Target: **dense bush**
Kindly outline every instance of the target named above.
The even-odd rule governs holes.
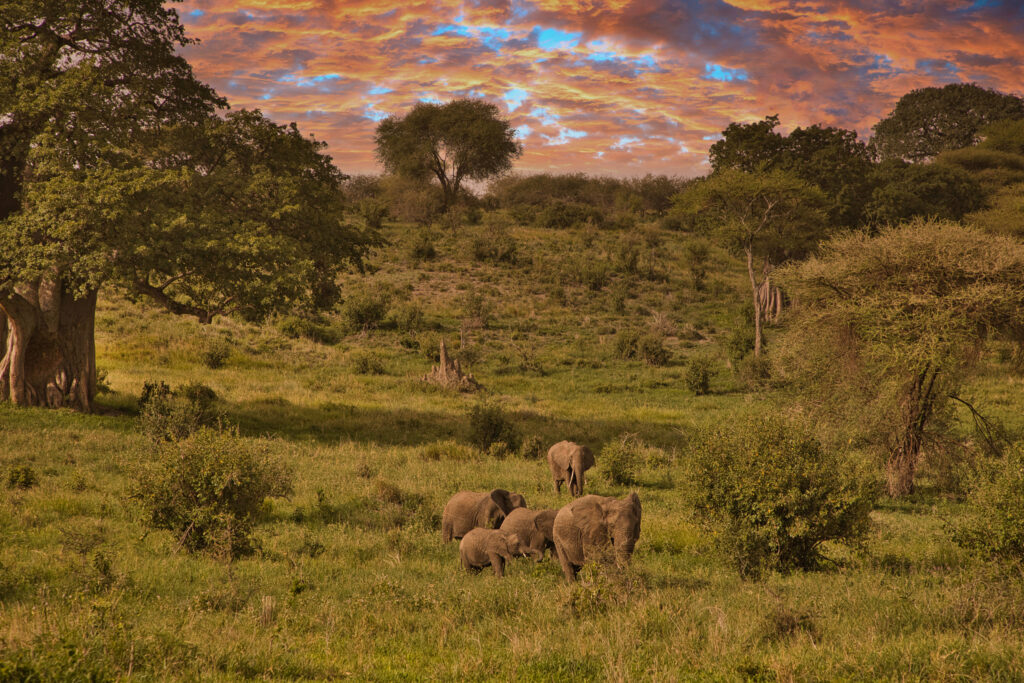
[[[597,460],[599,473],[611,484],[627,486],[635,483],[637,471],[641,464],[640,444],[635,435],[622,435],[617,440],[611,441],[604,445]]]
[[[385,287],[365,287],[353,290],[346,298],[341,308],[342,316],[347,326],[354,331],[361,331],[378,326],[385,318],[388,312],[392,296],[391,291]]]
[[[351,362],[352,373],[360,375],[382,375],[386,374],[386,370],[382,362],[374,356],[367,353],[364,353],[354,356]]]
[[[637,358],[637,344],[641,336],[640,332],[633,330],[621,330],[616,334],[615,347],[615,355],[621,359],[628,360]]]
[[[498,263],[516,264],[518,252],[518,245],[515,239],[505,230],[496,230],[479,234],[473,238],[470,246],[473,258],[478,261],[488,261]]]
[[[367,227],[374,230],[380,230],[383,226],[384,222],[388,215],[388,208],[384,201],[378,198],[367,197],[361,200],[358,205],[358,210]]]
[[[187,437],[205,426],[212,426],[223,417],[216,409],[216,394],[212,389],[200,383],[193,383],[180,386],[177,390],[173,390],[166,383],[149,381],[144,384],[139,401],[139,426],[142,432],[155,442],[180,440]]]
[[[218,369],[224,366],[231,353],[231,345],[227,340],[221,337],[217,337],[208,341],[201,354],[201,358],[204,365],[210,369]]]
[[[703,521],[713,529],[722,549],[743,576],[756,576],[765,570],[786,570],[813,568],[821,561],[820,546],[825,541],[858,542],[868,529],[872,498],[871,487],[838,453],[825,450],[802,425],[771,417],[736,426],[705,430],[694,440],[688,464],[686,495]]]
[[[304,338],[323,344],[335,344],[339,339],[339,335],[329,326],[317,320],[296,316],[284,316],[277,321],[277,329],[283,334],[293,339]]]
[[[536,435],[530,435],[523,439],[519,452],[520,456],[527,459],[538,459],[546,456],[546,450],[544,447],[544,443],[540,437]]]
[[[409,333],[420,331],[424,325],[424,312],[420,305],[414,302],[406,302],[395,307],[391,312],[389,317],[395,328],[400,331]]]
[[[1006,455],[981,467],[972,482],[972,486],[967,499],[968,511],[963,521],[954,528],[954,539],[961,545],[983,556],[1020,560],[1024,555],[1024,441],[1009,449]]]
[[[244,440],[232,432],[203,429],[186,439],[161,445],[153,460],[140,467],[135,473],[131,495],[142,507],[151,526],[172,531],[179,545],[191,551],[209,550],[235,558],[253,550],[252,526],[254,518],[267,497],[286,496],[292,492],[291,475],[285,467],[270,457],[266,445]]]
[[[38,477],[35,471],[32,467],[26,465],[24,466],[13,466],[8,470],[6,483],[8,489],[28,489],[38,485]]]
[[[409,249],[410,258],[416,263],[423,261],[432,260],[437,257],[437,253],[435,245],[435,238],[428,230],[421,230],[412,242]]]
[[[663,338],[655,334],[647,334],[639,337],[636,343],[636,357],[648,365],[658,367],[666,365],[669,361],[670,357],[670,353],[663,345]]]
[[[491,449],[492,444],[503,443],[507,450],[516,450],[520,447],[521,437],[518,430],[499,405],[481,402],[472,407],[469,414],[470,442],[482,451],[487,452]]]
[[[548,203],[535,214],[535,222],[540,227],[552,229],[564,229],[583,226],[588,224],[598,227],[603,227],[604,217],[600,210],[591,205],[559,200],[555,200]]]
[[[705,356],[695,356],[689,360],[684,377],[684,383],[689,390],[693,391],[695,395],[699,396],[709,394],[711,377],[714,366],[713,360]]]

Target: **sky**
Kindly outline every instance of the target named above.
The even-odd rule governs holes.
[[[459,97],[482,97],[496,103],[516,128],[525,150],[515,170],[630,176],[658,173],[688,177],[707,173],[707,149],[731,121],[750,122],[778,113],[783,131],[817,123],[853,129],[866,138],[873,124],[890,112],[900,96],[915,88],[965,81],[1024,96],[1024,0],[342,0],[185,0],[175,6],[190,36],[202,42],[182,49],[198,75],[228,98],[234,108],[258,108],[279,123],[296,122],[302,131],[326,142],[338,168],[349,174],[381,171],[374,157],[373,132],[382,117],[405,114],[418,101],[446,101]]]

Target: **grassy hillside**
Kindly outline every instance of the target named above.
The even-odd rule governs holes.
[[[225,318],[207,327],[107,295],[98,322],[98,362],[111,389],[98,415],[0,407],[0,473],[28,465],[39,478],[36,487],[4,489],[0,509],[0,680],[24,677],[191,679],[599,680],[1020,679],[1024,676],[1024,585],[1017,570],[972,559],[951,541],[947,525],[961,514],[961,503],[923,488],[910,499],[881,504],[872,514],[873,529],[862,549],[829,548],[830,564],[822,570],[743,581],[712,549],[677,489],[694,429],[786,406],[786,397],[750,388],[729,353],[745,314],[744,272],[727,254],[712,249],[705,289],[696,291],[686,265],[687,237],[650,228],[629,233],[501,228],[493,223],[452,233],[392,228],[367,277],[352,275],[341,310],[302,329],[330,343],[285,334],[301,325],[294,319],[259,326]],[[644,507],[641,537],[629,571],[584,571],[578,584],[567,586],[555,561],[513,563],[504,580],[461,572],[455,546],[440,543],[440,511],[453,491],[502,487],[523,493],[532,507],[560,507],[570,499],[554,494],[543,459],[488,457],[470,446],[469,410],[483,398],[501,405],[524,436],[538,436],[545,445],[568,437],[599,449],[623,434],[636,434],[652,447],[638,466],[636,489]],[[145,381],[211,386],[227,421],[294,469],[294,494],[265,502],[257,528],[260,551],[232,562],[214,553],[187,554],[171,532],[150,529],[129,493],[138,466],[154,449],[137,425],[136,402]],[[994,353],[969,394],[1012,432],[1024,432],[1022,380]],[[421,383],[442,336],[485,388],[477,395],[449,393]],[[669,362],[658,367],[617,354],[620,339],[630,331],[662,338]],[[685,386],[687,362],[698,355],[716,366],[709,395],[697,396]],[[355,330],[350,321],[385,299],[387,312],[376,326]],[[588,479],[589,492],[618,496],[628,492],[595,472]]]

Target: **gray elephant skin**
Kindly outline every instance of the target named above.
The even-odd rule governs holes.
[[[495,575],[500,577],[504,576],[505,563],[512,561],[513,556],[520,554],[520,547],[519,540],[516,534],[505,530],[496,529],[473,528],[463,537],[459,545],[461,563],[464,569],[470,572],[479,571],[488,565],[493,568]]]
[[[502,489],[494,489],[488,492],[461,491],[453,496],[444,507],[442,518],[442,534],[443,542],[448,542],[455,538],[462,538],[472,529],[478,527],[495,529],[499,527],[508,513],[517,508],[526,508],[526,502],[524,496]]]
[[[554,522],[554,540],[556,552],[566,579],[573,582],[580,567],[589,560],[606,561],[612,553],[617,563],[624,565],[629,562],[639,536],[642,510],[640,500],[635,492],[622,499],[592,495],[584,496],[559,509]]]
[[[595,463],[592,451],[586,446],[568,441],[561,441],[550,448],[547,455],[548,462],[553,478],[556,493],[560,493],[562,484],[566,483],[572,496],[578,497],[583,495],[585,479],[585,471],[591,468]]]
[[[554,521],[557,514],[557,510],[532,510],[524,508],[519,508],[510,512],[501,525],[501,530],[514,533],[518,536],[520,543],[520,553],[532,557],[537,563],[543,559],[546,550],[550,549],[554,555]]]

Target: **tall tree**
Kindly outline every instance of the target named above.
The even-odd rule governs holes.
[[[871,143],[880,159],[885,160],[893,159],[914,162],[926,161],[945,151],[978,144],[981,129],[991,123],[1006,119],[1024,119],[1024,99],[1014,95],[1005,94],[970,83],[956,83],[940,87],[929,87],[914,90],[902,96],[891,113],[873,126],[874,135]]]
[[[95,392],[94,314],[99,289],[114,284],[134,295],[147,297],[176,313],[194,314],[205,323],[220,313],[237,312],[256,319],[274,310],[327,303],[336,297],[335,277],[339,269],[358,262],[374,238],[341,223],[340,175],[315,141],[303,137],[295,127],[276,126],[257,112],[239,112],[222,119],[213,114],[222,101],[192,78],[188,65],[173,54],[175,46],[185,41],[175,14],[147,0],[97,1],[80,3],[18,3],[11,13],[0,13],[11,32],[3,34],[0,66],[18,78],[22,87],[4,90],[0,105],[5,174],[18,182],[5,216],[0,217],[0,309],[5,313],[6,342],[0,362],[0,399],[28,405],[70,405],[89,411]]]
[[[713,174],[690,186],[678,196],[675,209],[699,230],[714,234],[726,245],[745,257],[752,297],[755,332],[754,353],[759,357],[762,346],[762,324],[772,306],[779,304],[771,297],[779,295],[771,287],[770,275],[775,266],[790,258],[805,255],[826,233],[825,207],[827,202],[821,191],[792,174],[784,171],[753,173],[728,169]]]
[[[799,304],[792,309],[774,357],[781,375],[789,378],[802,395],[807,408],[819,418],[833,418],[835,428],[866,440],[886,455],[889,492],[896,497],[912,491],[922,447],[932,438],[942,436],[942,415],[959,386],[975,366],[986,340],[1003,336],[1024,340],[1020,311],[1024,309],[1024,245],[1012,238],[995,236],[948,222],[919,219],[901,226],[882,229],[875,237],[866,232],[836,237],[819,248],[819,256],[783,268],[777,275],[797,297]]]
[[[381,121],[376,130],[375,140],[378,157],[388,172],[419,179],[435,177],[443,188],[445,208],[456,201],[464,180],[486,180],[509,170],[514,160],[522,155],[522,145],[516,139],[516,132],[509,121],[500,117],[497,105],[476,99],[461,99],[442,104],[419,102],[405,117],[391,116]]]

